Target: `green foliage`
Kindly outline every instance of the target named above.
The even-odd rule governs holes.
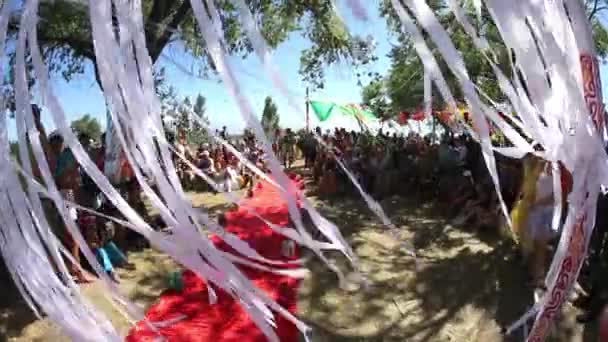
[[[188,142],[191,144],[198,145],[209,141],[208,133],[206,128],[201,125],[197,120],[193,120],[192,126],[187,135]],[[206,110],[206,98],[200,94],[196,98],[195,102],[192,109],[194,116],[201,118],[208,128],[209,121],[205,114]]]
[[[606,58],[608,51],[608,41],[604,38],[598,38],[598,36],[607,36],[606,28],[602,24],[602,20],[601,16],[608,8],[608,0],[585,0],[584,2],[588,16],[588,18],[591,22],[593,27],[594,35],[596,46],[598,53],[602,58]]]
[[[158,96],[161,103],[161,110],[164,112],[169,109],[177,106],[178,102],[177,92],[174,87],[168,84],[166,80],[166,72],[165,68],[160,68],[154,71],[154,80],[155,90]]]
[[[261,120],[261,124],[265,132],[266,136],[270,137],[273,136],[275,131],[280,128],[279,123],[280,120],[277,107],[275,103],[273,102],[272,98],[268,96],[265,99],[263,111]]]
[[[393,47],[389,55],[391,59],[391,68],[382,83],[385,89],[383,96],[389,96],[391,107],[390,113],[395,116],[401,111],[413,111],[422,109],[424,98],[423,65],[414,48],[410,37],[403,33],[400,21],[392,7],[390,0],[383,0],[380,5],[380,12],[387,20],[388,25],[392,33],[397,36],[399,44]],[[505,99],[489,63],[479,50],[474,46],[472,40],[456,20],[451,12],[447,8],[444,0],[427,0],[442,25],[449,33],[452,41],[461,54],[467,68],[468,74],[472,81],[488,96],[499,103]],[[507,75],[511,75],[510,57],[498,30],[484,7],[480,22],[470,1],[463,1],[465,11],[478,32],[483,31],[493,51],[496,65]],[[608,32],[599,20],[599,14],[608,9],[608,0],[585,0],[587,10],[591,21],[598,54],[601,58],[606,58],[608,51]],[[455,76],[451,72],[431,40],[427,38],[427,43],[434,55],[452,93],[457,101],[462,102],[464,98]],[[369,97],[377,92],[378,86],[377,81],[372,81],[362,89],[363,101],[371,105],[374,101]],[[445,105],[435,89],[433,99],[433,108],[441,108]],[[376,102],[379,98],[371,96]]]
[[[299,32],[311,42],[311,47],[302,53],[300,71],[304,80],[321,87],[324,75],[322,65],[348,61],[362,66],[372,59],[368,43],[364,40],[350,35],[334,10],[332,0],[246,0],[264,36],[271,47],[275,48],[287,39],[293,32]],[[68,0],[42,1],[40,6],[39,41],[43,49],[45,58],[52,71],[60,74],[67,80],[84,71],[86,62],[91,61],[95,67],[95,57],[86,2]],[[205,73],[214,68],[209,58],[197,25],[189,0],[142,0],[146,42],[152,61],[156,62],[167,45],[175,42],[185,47],[188,53],[201,61],[201,72]],[[214,2],[220,13],[224,35],[225,46],[229,54],[245,57],[252,52],[252,45],[244,33],[237,9],[230,0],[218,0]],[[10,33],[14,39],[18,28],[18,15],[11,20]]]
[[[381,79],[377,79],[370,82],[367,86],[362,89],[362,103],[370,108],[371,111],[379,117],[384,119],[390,117],[391,109],[387,93],[386,84],[385,80]]]
[[[199,145],[209,141],[208,130],[209,121],[206,115],[206,98],[200,94],[196,98],[194,105],[191,101],[189,97],[185,97],[182,101],[177,100],[172,107],[168,109],[167,114],[177,119],[177,130],[184,133],[188,144],[193,145]],[[201,118],[204,125],[201,125],[195,117]]]
[[[10,150],[10,155],[18,160],[19,160],[19,146],[17,142],[13,141],[14,142],[10,142],[10,147],[9,152]]]
[[[98,120],[90,115],[86,114],[79,119],[72,121],[71,126],[72,130],[77,134],[75,135],[85,134],[89,136],[93,140],[97,141],[100,139],[102,132],[101,126]]]

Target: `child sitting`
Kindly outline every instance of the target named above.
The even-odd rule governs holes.
[[[98,220],[94,215],[84,215],[81,220],[81,227],[85,238],[90,247],[94,252],[103,269],[114,282],[118,283],[119,281],[114,269],[114,266],[130,270],[136,269],[132,263],[129,263],[127,258],[112,240],[114,229],[113,223],[103,220]]]

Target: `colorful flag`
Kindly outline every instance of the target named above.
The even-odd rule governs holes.
[[[377,119],[377,116],[373,113],[366,107],[355,104],[339,105],[335,103],[331,102],[311,101],[310,103],[313,110],[318,119],[322,122],[327,120],[332,114],[337,113],[346,116],[351,116],[363,121],[367,121]]]

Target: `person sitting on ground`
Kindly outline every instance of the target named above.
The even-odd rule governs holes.
[[[135,270],[135,265],[129,262],[126,256],[113,241],[112,238],[114,230],[113,223],[105,220],[97,219],[94,217],[87,218],[93,222],[87,226],[95,227],[95,229],[87,230],[85,237],[90,247],[94,252],[103,269],[113,282],[119,283],[119,279],[115,271],[115,267],[123,268],[129,270]]]
[[[237,179],[238,175],[236,171],[235,166],[234,164],[228,164],[225,168],[221,173],[221,186],[225,192],[232,192],[232,189],[238,186],[238,182]]]
[[[210,157],[210,155],[209,151],[205,150],[201,153],[197,166],[201,171],[210,176],[214,175],[216,173],[214,160]]]

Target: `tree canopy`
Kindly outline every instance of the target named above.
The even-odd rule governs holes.
[[[355,64],[364,64],[370,61],[367,40],[351,35],[335,11],[331,0],[246,0],[263,35],[273,49],[287,39],[291,33],[298,32],[310,41],[311,45],[302,53],[300,71],[304,80],[322,87],[324,75],[323,65],[344,61],[349,61]],[[39,13],[39,41],[43,49],[46,61],[53,72],[61,74],[67,81],[76,74],[84,72],[86,62],[91,61],[95,67],[95,56],[87,6],[86,2],[69,0],[41,1]],[[156,62],[169,44],[178,43],[191,55],[202,60],[202,73],[214,68],[208,56],[190,4],[189,0],[142,0],[146,43],[152,61]],[[225,47],[230,54],[245,57],[254,49],[244,33],[237,9],[230,0],[218,0],[216,2],[224,35]],[[13,35],[18,31],[18,19],[16,15],[10,26]]]
[[[90,115],[86,113],[84,116],[71,122],[71,126],[72,130],[78,135],[84,134],[88,136],[92,139],[96,141],[100,139],[102,133],[102,129],[100,124],[98,120]]]
[[[186,139],[187,144],[198,145],[209,141],[209,136],[208,132],[209,126],[209,121],[206,116],[206,100],[204,96],[199,93],[193,104],[189,97],[187,97],[180,101],[176,99],[172,106],[165,112],[176,120],[176,128],[178,132],[178,136],[182,134]],[[204,124],[203,126],[195,117],[195,116],[201,119]]]
[[[277,107],[275,103],[273,102],[272,98],[268,96],[265,99],[263,111],[262,113],[261,124],[265,132],[268,137],[273,136],[275,131],[280,128],[279,123],[280,120]]]
[[[423,65],[414,48],[410,37],[404,34],[399,20],[389,0],[383,0],[380,5],[380,11],[385,18],[392,33],[399,39],[388,55],[392,63],[387,75],[377,77],[363,87],[361,95],[363,103],[373,108],[379,113],[389,112],[388,116],[395,116],[401,111],[415,111],[423,108],[424,96]],[[442,24],[449,33],[453,43],[461,53],[466,65],[469,75],[482,91],[497,102],[505,100],[490,66],[448,8],[444,0],[427,0]],[[511,74],[510,57],[497,28],[485,8],[479,21],[471,1],[463,1],[464,9],[471,21],[478,31],[483,31],[497,58],[496,63],[506,75]],[[608,54],[608,32],[601,22],[600,14],[608,9],[608,0],[585,0],[587,11],[593,27],[594,37],[598,54],[603,60]],[[463,101],[463,96],[454,75],[450,71],[431,40],[427,38],[427,43],[435,55],[444,76],[457,101]],[[433,108],[441,108],[443,104],[439,96],[433,96]]]

